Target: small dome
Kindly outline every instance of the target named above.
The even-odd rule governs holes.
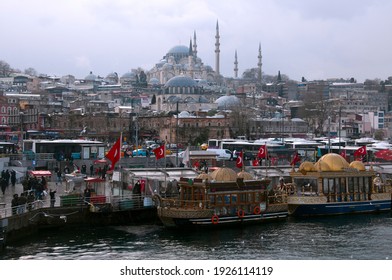
[[[183,111],[179,113],[179,118],[188,118],[192,115],[187,111]]]
[[[243,178],[245,180],[253,180],[254,178],[250,173],[243,171],[242,171],[237,174],[238,178]]]
[[[358,161],[354,161],[350,163],[349,166],[349,167],[357,169],[359,171],[365,171],[366,169],[364,164],[362,163],[364,162]]]
[[[92,73],[92,70],[85,78],[86,81],[95,81],[97,78],[97,76]]]
[[[159,81],[157,78],[152,78],[149,80],[149,84],[152,85],[159,85],[160,82]]]
[[[136,80],[137,77],[135,72],[128,72],[124,73],[121,77],[121,78],[126,79],[132,79]]]
[[[304,171],[308,172],[315,171],[315,168],[313,163],[308,161],[304,161],[306,162],[301,163],[301,165],[300,165],[298,170],[300,171]]]
[[[200,174],[195,178],[197,179],[199,179],[211,181],[214,179],[211,177],[212,176],[206,173],[202,173]]]
[[[213,103],[217,103],[218,105],[218,109],[227,109],[231,107],[240,105],[240,100],[235,96],[230,95],[227,95],[225,96],[220,97]]]
[[[237,179],[237,175],[234,170],[231,170],[233,169],[222,167],[224,168],[219,168],[210,174],[213,179],[213,180],[223,182],[236,181]]]
[[[178,76],[176,76],[170,79],[166,82],[165,87],[198,87],[197,82],[190,77],[182,75]]]
[[[322,161],[319,161],[314,164],[314,170],[317,171],[330,171],[330,167],[329,166],[326,162]]]
[[[341,156],[337,154],[333,153],[330,153],[323,156],[319,159],[317,163],[321,165],[316,167],[321,167],[322,172],[323,171],[343,171],[344,168],[349,168],[349,165],[347,161]],[[330,170],[322,170],[328,166]],[[326,166],[323,166],[325,162]]]

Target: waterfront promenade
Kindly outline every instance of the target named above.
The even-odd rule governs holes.
[[[6,188],[4,196],[0,191],[0,217],[2,218],[7,217],[12,215],[11,206],[13,195],[17,193],[19,197],[23,191],[23,187],[21,183],[18,183],[14,186],[10,185]],[[65,182],[60,183],[56,183],[52,177],[51,180],[47,182],[48,193],[50,189],[56,190],[55,199],[56,197],[55,206],[60,206],[60,196],[67,194],[66,186]],[[42,200],[35,203],[42,207],[50,207],[50,199],[49,192],[46,196],[44,195]]]

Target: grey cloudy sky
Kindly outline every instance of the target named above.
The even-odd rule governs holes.
[[[198,54],[205,64],[215,67],[215,25],[219,21],[221,41],[220,70],[225,77],[233,77],[234,50],[238,52],[239,72],[257,66],[258,47],[260,42],[263,56],[263,70],[265,74],[276,75],[279,70],[294,80],[300,80],[303,75],[307,80],[334,78],[356,78],[359,82],[376,78],[385,79],[392,74],[391,68],[392,62],[390,29],[392,25],[392,1],[388,0],[247,0],[146,0],[142,1],[124,0],[13,0],[0,2],[0,59],[21,70],[32,67],[40,73],[59,76],[70,74],[82,79],[91,71],[102,76],[114,71],[121,75],[134,68],[141,67],[147,71],[163,57],[170,48],[179,44],[189,46],[189,41],[195,30],[197,35]]]

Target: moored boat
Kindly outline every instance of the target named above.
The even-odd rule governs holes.
[[[309,162],[304,162],[299,166],[298,170],[293,170],[290,174],[294,190],[292,194],[288,196],[288,203],[289,215],[296,216],[316,216],[361,213],[371,213],[391,210],[391,185],[383,184],[377,173],[371,166],[367,168],[361,161],[354,161],[349,164],[343,157],[337,154],[331,153],[323,156],[315,163]]]
[[[275,200],[269,199],[268,192],[268,187],[271,181],[269,178],[253,179],[249,173],[243,172],[236,174],[233,169],[225,168],[219,168],[209,174],[201,174],[196,179],[181,178],[178,183],[179,195],[174,197],[164,197],[157,195],[155,196],[159,218],[166,227],[216,227],[226,225],[241,225],[285,218],[288,216],[287,207],[287,203],[283,203],[285,199],[281,199],[279,203]],[[275,201],[275,208],[270,202]]]

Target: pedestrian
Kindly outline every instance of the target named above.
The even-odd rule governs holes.
[[[57,191],[57,189],[55,190],[50,189],[49,193],[50,199],[50,207],[54,207],[55,206],[55,202],[56,200],[55,195]]]
[[[11,200],[12,214],[15,215],[16,215],[17,211],[19,196],[18,198],[18,194],[14,194],[13,197],[12,202]]]
[[[56,176],[57,174],[57,182],[61,184],[62,184],[62,173],[60,169],[58,169]]]
[[[94,167],[92,163],[90,165],[90,176],[93,176],[94,174],[93,175],[94,171]]]
[[[12,187],[15,187],[16,181],[16,172],[17,171],[13,170],[11,172],[11,183]]]
[[[87,188],[84,190],[84,199],[86,203],[86,204],[90,204],[90,201],[91,191],[89,187],[85,187]]]
[[[7,183],[5,178],[0,178],[0,183],[2,194],[5,195],[5,191],[7,187]]]
[[[26,193],[22,192],[18,198],[18,204],[17,208],[18,210],[18,214],[21,214],[25,212],[27,201]]]

